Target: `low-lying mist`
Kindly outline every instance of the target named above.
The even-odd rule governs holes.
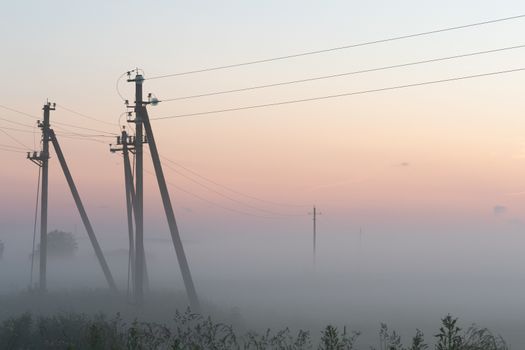
[[[329,323],[363,333],[358,342],[362,347],[377,346],[380,323],[386,323],[408,341],[418,327],[425,333],[429,343],[440,324],[440,319],[449,313],[459,318],[465,326],[476,323],[500,334],[515,348],[523,347],[522,331],[525,327],[523,290],[525,286],[525,256],[520,253],[525,241],[518,226],[494,233],[490,229],[471,232],[430,230],[423,232],[366,228],[334,233],[335,230],[319,230],[316,261],[314,266],[311,232],[224,232],[183,234],[183,240],[198,294],[204,306],[203,311],[217,320],[247,330],[281,329],[288,326],[291,330],[306,329],[317,335]],[[1,318],[28,311],[38,313],[66,312],[105,313],[111,316],[119,312],[125,317],[165,323],[172,318],[176,309],[183,310],[187,307],[183,284],[172,243],[167,232],[155,232],[146,237],[145,244],[150,284],[144,307],[138,310],[128,295],[128,254],[124,235],[120,240],[103,240],[104,251],[119,288],[119,295],[112,295],[106,291],[105,281],[89,242],[83,233],[76,233],[79,249],[74,258],[50,259],[48,263],[48,283],[50,295],[45,297],[27,291],[29,285],[30,257],[26,239],[14,236],[5,236],[6,249],[0,267]],[[38,266],[36,262],[34,272],[34,282],[38,282]]]

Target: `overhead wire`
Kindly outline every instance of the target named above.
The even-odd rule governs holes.
[[[24,115],[31,118],[35,119],[39,119],[39,117],[37,117],[28,113],[12,108],[7,106],[3,105],[0,104],[0,108],[1,108]]]
[[[15,146],[7,144],[0,144],[0,148],[1,147],[7,148],[19,151],[25,151],[23,152],[27,151],[27,149],[19,147],[20,146]]]
[[[242,88],[217,91],[207,93],[197,94],[164,99],[162,99],[158,102],[167,102],[191,99],[219,95],[248,91],[267,88],[308,82],[335,78],[379,71],[406,67],[443,61],[469,57],[517,49],[525,47],[525,45],[518,45],[516,46],[511,46],[489,50],[480,51],[443,57],[398,64],[347,72],[301,79],[287,81],[261,85],[251,86]]]
[[[16,128],[1,126],[0,125],[0,129],[8,130],[13,131],[25,133],[29,133],[33,134],[33,132],[32,130],[28,130]]]
[[[109,132],[104,130],[86,127],[83,127],[71,124],[60,122],[53,121],[54,122],[51,124],[56,124],[70,127],[83,130],[87,130],[97,132],[115,136],[118,134],[114,132]]]
[[[26,151],[10,149],[9,148],[5,148],[2,146],[0,146],[0,151],[2,151],[14,153],[26,153]]]
[[[32,245],[31,263],[30,276],[30,288],[32,288],[33,284],[33,280],[34,260],[35,251],[36,231],[37,227],[38,209],[39,202],[40,186],[40,180],[41,176],[42,168],[43,167],[39,166],[38,178],[37,183],[36,200],[34,216],[34,225]]]
[[[32,149],[17,139],[1,128],[0,127],[0,132],[4,133],[7,136],[12,140],[18,144],[24,147],[24,148],[28,150]]]
[[[126,72],[122,74],[118,77],[118,78],[116,82],[116,91],[119,97],[124,101],[125,101],[125,99],[123,95],[121,93],[119,87],[120,80],[128,73]]]
[[[99,143],[106,145],[107,145],[107,143],[101,140],[94,138],[84,138],[75,136],[71,136],[66,134],[57,133],[57,136],[60,136],[61,138],[65,138],[77,140],[87,141]]]
[[[219,70],[270,62],[312,55],[353,48],[372,45],[382,43],[395,41],[440,33],[480,26],[518,19],[524,18],[525,14],[518,15],[479,22],[456,26],[442,28],[433,30],[398,36],[375,40],[352,44],[317,50],[269,58],[238,63],[199,69],[169,74],[159,75],[147,78],[147,80],[151,80],[200,73]]]
[[[267,219],[282,219],[282,217],[268,216],[260,215],[247,212],[226,206],[220,204],[205,198],[174,184],[168,181],[165,181],[168,185],[182,192],[190,195],[198,199],[216,207],[233,212],[247,216],[249,216]],[[154,173],[144,169],[144,172],[155,177]]]
[[[275,202],[253,196],[254,195],[249,195],[239,191],[226,186],[208,178],[185,166],[168,158],[161,155],[160,157],[164,160],[175,165],[196,176],[208,182],[224,189],[230,192],[250,199],[269,204],[274,205],[289,207],[306,207],[310,205],[295,204],[283,203]]]
[[[98,132],[110,135],[117,135],[117,133],[113,132],[109,132],[104,130],[86,127],[79,126],[67,123],[54,121],[50,124],[57,125],[61,125],[83,130],[87,130],[91,131]],[[39,120],[42,119],[38,117],[22,111],[0,104],[0,108],[4,108],[4,109],[24,115],[33,119]]]
[[[76,111],[72,109],[59,104],[56,104],[56,107],[58,107],[64,110],[69,112],[87,119],[95,121],[108,125],[114,126],[114,123],[111,123],[98,118],[93,117],[80,112]]]
[[[380,88],[350,92],[307,98],[281,101],[269,103],[254,105],[221,109],[199,112],[182,114],[160,117],[155,117],[149,119],[151,120],[160,120],[191,117],[237,111],[270,107],[308,102],[322,100],[358,95],[394,90],[402,89],[421,86],[437,84],[456,81],[505,74],[513,73],[525,70],[525,68],[518,68],[506,70],[470,75],[456,77],[408,84],[392,86]]]
[[[73,136],[88,138],[114,138],[115,136],[106,135],[102,134],[88,134],[78,133],[66,130],[67,129],[61,129],[65,132],[61,133],[66,135]]]
[[[181,176],[187,179],[192,182],[197,184],[211,192],[216,194],[231,201],[244,206],[251,209],[266,213],[271,215],[287,217],[292,216],[305,216],[301,214],[290,214],[280,213],[262,208],[240,200],[228,195],[209,186],[181,172],[168,164],[164,164],[167,168],[172,170]]]
[[[37,125],[30,125],[13,121],[9,119],[2,117],[0,117],[0,121],[1,120],[20,126],[22,126],[30,128],[34,129],[33,128]]]

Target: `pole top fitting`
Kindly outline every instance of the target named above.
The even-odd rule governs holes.
[[[128,77],[127,82],[134,82],[137,84],[143,84],[141,83],[145,80],[144,76],[138,71],[142,71],[142,70],[137,68],[131,71],[126,72],[126,73]],[[131,74],[134,72],[136,72],[136,74],[134,78],[131,78]]]
[[[56,103],[52,103],[48,101],[47,100],[45,106],[44,104],[43,110],[55,110],[56,107]]]

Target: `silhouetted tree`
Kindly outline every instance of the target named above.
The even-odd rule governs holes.
[[[75,236],[71,233],[58,230],[54,230],[47,234],[47,250],[48,256],[53,257],[71,257],[75,254],[78,249],[78,245]],[[38,255],[40,251],[40,244],[37,249],[36,254]]]

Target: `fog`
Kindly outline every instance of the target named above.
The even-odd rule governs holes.
[[[456,228],[446,224],[425,227],[421,224],[373,225],[361,227],[350,223],[345,228],[330,215],[323,215],[319,221],[316,263],[313,262],[310,218],[306,217],[293,224],[264,222],[249,229],[232,226],[227,230],[212,225],[198,232],[195,225],[182,230],[183,240],[198,294],[206,306],[204,311],[220,316],[239,313],[245,329],[261,330],[287,327],[309,329],[315,336],[328,323],[362,332],[358,343],[360,347],[377,346],[380,323],[384,322],[401,334],[406,343],[419,327],[430,344],[442,317],[449,313],[459,318],[463,329],[475,323],[502,335],[515,348],[523,347],[522,331],[525,327],[523,290],[525,286],[525,258],[522,252],[525,241],[520,222],[507,221],[500,225],[460,225]],[[84,231],[79,229],[75,232],[80,248],[74,259],[50,259],[48,266],[48,284],[50,292],[106,289],[105,281]],[[168,229],[155,231],[146,229],[145,243],[151,293],[160,292],[180,299],[183,294],[183,284]],[[0,237],[6,244],[6,251],[0,263],[1,292],[4,296],[26,290],[29,284],[31,233],[17,232]],[[100,235],[103,249],[124,300],[126,296],[128,254],[126,235]],[[157,301],[150,298],[146,302],[146,308]],[[34,279],[38,279],[38,266],[35,265]],[[1,312],[2,319],[9,316]],[[87,310],[84,304],[79,310]]]

